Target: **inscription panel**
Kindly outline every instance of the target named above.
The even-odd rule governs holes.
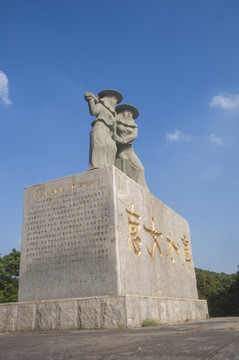
[[[135,183],[124,174],[117,170],[116,180],[118,203],[118,207],[117,211],[119,220],[119,226],[120,262],[122,289],[122,294],[137,294],[149,296],[170,297],[194,299],[198,298],[197,294],[196,281],[193,261],[192,256],[189,225],[185,219],[168,207],[139,185]],[[125,196],[125,189],[127,189],[127,196]]]
[[[68,194],[59,194],[58,197],[43,198],[36,201],[36,205],[31,207],[27,215],[27,243],[26,256],[29,260],[27,268],[33,271],[43,271],[47,268],[56,270],[64,264],[66,265],[73,262],[85,261],[90,259],[107,258],[108,248],[107,249],[108,237],[108,206],[106,198],[106,186],[104,185],[97,188],[89,188],[87,193],[78,191]]]
[[[78,182],[74,181],[76,176],[41,185],[26,189],[24,209],[20,287],[19,301],[54,298],[65,298],[116,293],[115,268],[112,264],[112,256],[114,259],[114,244],[110,241],[114,236],[114,227],[112,223],[114,219],[111,196],[108,190],[108,185],[109,178],[92,179],[91,173],[79,174]]]

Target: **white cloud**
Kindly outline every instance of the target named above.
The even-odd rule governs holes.
[[[10,105],[12,103],[9,97],[8,80],[8,79],[5,73],[1,71],[0,72],[0,103],[4,104],[5,105]]]
[[[239,94],[220,94],[218,95],[213,97],[210,103],[208,104],[212,107],[216,107],[231,110],[235,110],[233,109],[239,108]]]
[[[189,134],[185,134],[179,130],[177,129],[175,129],[173,133],[169,134],[171,133],[166,134],[166,138],[171,141],[184,141],[188,142],[188,141],[192,140],[192,136]]]
[[[223,144],[223,140],[219,137],[214,134],[212,134],[209,136],[209,140],[213,143],[217,145],[218,145],[222,146]]]

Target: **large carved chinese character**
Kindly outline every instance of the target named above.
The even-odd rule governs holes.
[[[172,257],[171,255],[171,260],[174,264],[175,261],[174,258],[174,252],[175,250],[178,255],[179,253],[179,249],[176,247],[174,241],[175,243],[175,238],[172,239],[171,236],[170,232],[169,235],[170,238],[166,238],[166,239],[169,243],[169,249],[166,255],[167,256],[169,256],[171,252]]]
[[[158,242],[157,237],[162,238],[162,233],[157,232],[155,229],[155,223],[153,217],[152,220],[152,229],[147,228],[144,224],[143,226],[144,230],[152,236],[154,240],[153,246],[151,252],[150,252],[148,247],[146,244],[148,252],[151,257],[154,258],[155,252],[155,250],[156,246],[159,252],[160,256],[162,256],[162,252]]]
[[[190,266],[191,261],[192,261],[190,257],[190,241],[186,239],[186,238],[185,234],[182,239],[183,250],[183,254],[184,260],[183,265],[184,267],[187,262],[189,265],[189,272],[191,271]]]
[[[132,203],[131,206],[131,210],[126,209],[126,211],[130,216],[131,214],[131,218],[128,217],[129,230],[130,234],[128,241],[129,249],[131,252],[131,241],[134,251],[134,253],[138,256],[140,256],[141,252],[140,245],[142,245],[142,243],[140,237],[138,236],[140,229],[140,223],[136,221],[135,220],[135,219],[140,220],[141,218],[141,216],[135,213],[134,210],[134,203]]]

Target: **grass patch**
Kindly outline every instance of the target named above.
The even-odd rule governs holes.
[[[164,324],[162,324],[155,320],[151,319],[145,319],[142,324],[142,327],[155,327],[163,325]]]
[[[118,323],[117,326],[118,328],[122,329],[126,328],[126,324],[124,323]]]

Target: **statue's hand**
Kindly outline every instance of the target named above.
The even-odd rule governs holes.
[[[84,96],[86,101],[88,101],[93,100],[95,96],[94,95],[94,94],[89,91],[87,91]]]
[[[120,144],[124,143],[123,139],[119,136],[116,134],[112,136],[113,140],[117,142],[118,143],[122,143]]]
[[[98,96],[99,95],[94,95],[94,94],[88,91],[89,92],[86,92],[84,96],[86,101],[90,102],[89,101],[93,100],[96,104],[100,102],[100,100]]]

